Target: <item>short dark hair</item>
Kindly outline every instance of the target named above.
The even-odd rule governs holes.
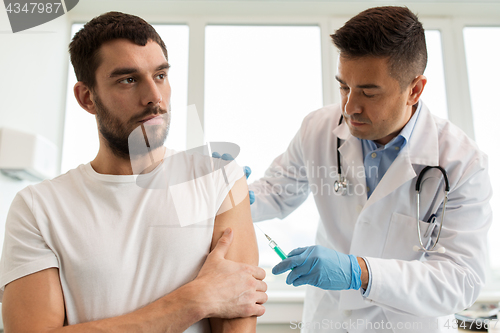
[[[402,89],[406,88],[416,76],[423,74],[427,63],[427,53],[424,29],[417,16],[406,7],[392,6],[386,6],[367,9],[349,20],[346,24],[331,35],[334,44],[340,51],[340,56],[348,58],[358,58],[366,56],[381,57],[388,57],[390,75],[398,80]]]
[[[83,28],[76,33],[69,46],[69,50],[71,62],[74,68],[77,80],[83,82],[89,89],[94,90],[96,83],[95,73],[102,61],[99,55],[99,48],[106,42],[116,39],[127,39],[138,45],[144,46],[151,40],[157,43],[161,48],[168,61],[168,56],[166,47],[163,41],[154,28],[142,18],[132,15],[119,12],[108,12],[92,19],[92,20],[85,24]]]

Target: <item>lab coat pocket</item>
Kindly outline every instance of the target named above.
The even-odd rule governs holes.
[[[417,230],[416,218],[398,213],[393,213],[387,234],[387,236],[382,255],[382,258],[392,259],[411,260],[419,259],[423,253],[420,252],[416,252],[412,249],[415,245],[419,245],[419,240]],[[427,245],[430,239],[430,236],[424,237],[429,226],[429,223],[419,221],[423,244]],[[430,231],[428,235],[433,234]]]

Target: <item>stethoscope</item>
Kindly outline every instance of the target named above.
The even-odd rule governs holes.
[[[347,194],[347,190],[348,184],[347,178],[342,175],[341,161],[339,148],[341,143],[341,139],[337,136],[337,166],[338,178],[339,179],[334,182],[334,190],[336,193],[340,193],[341,195],[345,195]],[[343,115],[342,113],[338,124],[339,127],[342,123],[343,119]]]
[[[416,205],[417,215],[417,229],[419,244],[414,246],[413,250],[417,252],[432,253],[445,253],[445,248],[441,246],[435,250],[434,249],[438,243],[443,224],[448,198],[448,194],[450,189],[449,182],[446,171],[440,166],[426,166],[420,173],[417,179],[415,188],[417,195]],[[443,211],[436,240],[430,249],[427,249],[423,243],[420,228],[420,189],[421,191],[423,177],[428,170],[435,168],[441,171],[445,183],[443,207]],[[348,181],[346,177],[342,175],[341,160],[339,149],[341,141],[339,137],[337,137],[337,165],[338,179],[334,183],[334,191],[343,195],[347,194]],[[434,228],[436,217],[433,213],[428,221],[429,225],[424,236],[424,237],[428,237]],[[338,126],[340,126],[343,120],[343,115],[341,115]]]

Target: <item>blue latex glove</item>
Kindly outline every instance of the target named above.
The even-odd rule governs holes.
[[[220,158],[227,161],[230,160],[234,160],[234,158],[232,156],[232,155],[226,153],[221,156],[218,152],[213,152],[212,155],[213,158]],[[254,203],[255,201],[255,194],[253,191],[249,191],[249,193],[250,205]],[[251,172],[251,171],[250,167],[246,166],[243,167],[243,169],[247,180]]]
[[[276,275],[283,273],[293,268],[286,279],[286,283],[296,286],[307,284],[327,290],[334,290],[359,289],[361,286],[361,269],[354,255],[347,255],[322,246],[312,246],[310,247],[298,248],[290,252],[287,259],[283,260],[272,269],[272,273]]]

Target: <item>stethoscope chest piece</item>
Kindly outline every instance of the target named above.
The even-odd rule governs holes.
[[[334,182],[334,189],[336,193],[340,193],[341,195],[345,195],[347,194],[347,190],[348,184],[346,177],[340,176],[339,175],[339,179]]]

